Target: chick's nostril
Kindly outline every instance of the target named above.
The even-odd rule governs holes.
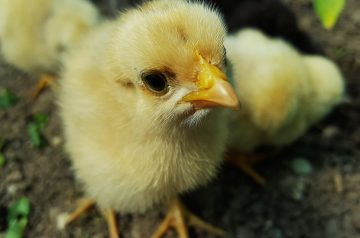
[[[214,80],[210,72],[208,71],[202,70],[198,75],[197,85],[199,88],[200,89],[210,89],[214,84]]]

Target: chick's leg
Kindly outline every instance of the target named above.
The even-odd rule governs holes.
[[[246,155],[239,153],[241,152],[236,152],[232,151],[226,158],[227,161],[233,164],[241,169],[245,174],[249,176],[257,183],[263,186],[266,184],[266,180],[253,169],[253,164],[264,159],[264,157],[259,155]]]
[[[69,224],[77,219],[82,215],[87,212],[92,208],[95,207],[96,202],[92,199],[84,199],[76,210],[70,214],[66,216],[64,221],[59,221],[59,226],[60,228],[64,228]],[[118,229],[116,223],[116,215],[113,209],[105,209],[101,211],[103,211],[103,215],[106,219],[110,236],[110,238],[120,238]]]
[[[178,198],[175,198],[170,204],[170,206],[166,216],[160,226],[152,236],[152,238],[159,238],[163,236],[170,227],[174,227],[176,230],[180,238],[189,238],[188,232],[187,225],[197,226],[198,228],[203,229],[213,234],[221,236],[224,234],[224,231],[209,224],[205,222],[195,215],[189,212],[184,206]]]
[[[104,211],[104,215],[107,221],[109,234],[110,234],[110,238],[120,238],[119,233],[119,231],[116,224],[116,215],[114,211],[115,210],[109,209],[105,209]]]
[[[41,93],[42,93],[44,89],[48,87],[53,87],[55,84],[55,77],[52,75],[48,74],[45,74],[41,75],[36,86],[35,87],[34,91],[32,92],[31,99],[34,100],[38,98]]]

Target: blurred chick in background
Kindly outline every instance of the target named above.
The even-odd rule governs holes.
[[[308,54],[320,54],[323,52],[299,26],[295,15],[292,11],[286,4],[279,0],[236,0],[238,1],[230,0],[205,0],[208,2],[218,7],[224,16],[228,31],[232,34],[244,28],[256,28],[268,36],[272,37],[281,38],[289,43],[301,52]]]
[[[235,92],[223,73],[225,54],[224,44],[225,26],[217,12],[197,2],[161,0],[150,2],[120,15],[118,19],[105,23],[91,34],[78,49],[74,50],[65,61],[61,82],[59,100],[65,132],[67,147],[78,179],[84,183],[86,192],[90,199],[85,201],[83,205],[66,219],[65,223],[71,222],[81,213],[96,203],[105,211],[111,237],[117,237],[114,210],[124,213],[144,212],[156,204],[172,200],[171,207],[167,216],[153,237],[161,237],[170,225],[174,225],[181,237],[188,237],[186,222],[197,224],[217,234],[222,234],[220,230],[208,226],[195,216],[188,213],[176,198],[178,194],[195,188],[206,183],[213,178],[222,162],[228,133],[227,111],[212,107],[238,108],[238,102]]]
[[[301,54],[285,41],[274,38],[269,38],[259,31],[254,29],[244,29],[233,35],[226,37],[225,44],[229,61],[228,70],[228,76],[233,79],[235,88],[242,106],[241,110],[231,113],[231,119],[230,126],[231,130],[229,147],[236,153],[229,153],[231,161],[239,165],[260,184],[264,184],[265,180],[251,169],[250,165],[246,163],[246,158],[242,158],[246,154],[263,145],[279,146],[288,145],[297,139],[312,125],[321,119],[335,106],[341,102],[344,92],[344,82],[338,67],[331,61],[321,56],[311,56]]]
[[[85,0],[0,0],[0,44],[1,54],[7,62],[19,68],[20,69],[36,76],[46,73],[57,73],[61,64],[64,53],[76,46],[87,33],[91,29],[98,24],[100,17],[97,10],[92,4]],[[49,80],[50,76],[44,76],[39,86],[39,91]]]

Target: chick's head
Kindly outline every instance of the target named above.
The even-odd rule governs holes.
[[[224,64],[225,50],[223,44],[226,31],[222,19],[216,11],[200,3],[193,3],[182,1],[161,0],[148,3],[137,9],[124,13],[120,19],[109,40],[107,70],[109,78],[113,86],[111,91],[116,94],[120,103],[125,103],[139,113],[136,118],[143,120],[142,116],[149,118],[160,120],[164,123],[175,120],[183,120],[189,122],[200,122],[215,107],[237,107],[238,103],[236,95],[231,86],[227,81],[224,71]]]

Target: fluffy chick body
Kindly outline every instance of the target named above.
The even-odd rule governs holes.
[[[227,37],[225,43],[228,58],[231,63],[232,76],[239,99],[242,104],[242,109],[232,114],[230,126],[232,130],[230,141],[230,146],[244,152],[249,152],[262,145],[286,145],[296,140],[313,124],[322,118],[335,106],[341,101],[344,93],[344,84],[342,76],[336,65],[326,58],[319,56],[302,55],[287,43],[280,39],[269,38],[257,30],[251,29],[245,29],[234,35]]]
[[[56,71],[61,61],[62,55],[70,48],[75,46],[89,30],[98,23],[100,18],[97,9],[87,1],[83,0],[35,0],[31,1],[23,0],[0,0],[0,38],[1,52],[6,61],[21,69],[31,73],[38,73],[46,71],[51,72]]]
[[[87,194],[96,200],[101,207],[110,208],[124,212],[142,212],[159,202],[163,202],[179,193],[192,189],[208,181],[215,176],[217,169],[221,163],[227,135],[227,127],[224,110],[204,110],[193,112],[189,103],[179,104],[180,100],[188,93],[193,84],[189,79],[195,75],[196,67],[193,62],[195,49],[209,57],[210,61],[221,63],[220,57],[223,45],[224,27],[216,13],[200,4],[190,3],[183,1],[156,1],[147,4],[139,9],[130,11],[119,17],[116,21],[105,23],[91,34],[80,48],[72,53],[65,62],[65,69],[61,83],[59,99],[67,143],[67,149],[70,154],[77,177],[84,183]],[[177,76],[167,96],[158,98],[147,92],[139,77],[144,69],[167,69]]]

